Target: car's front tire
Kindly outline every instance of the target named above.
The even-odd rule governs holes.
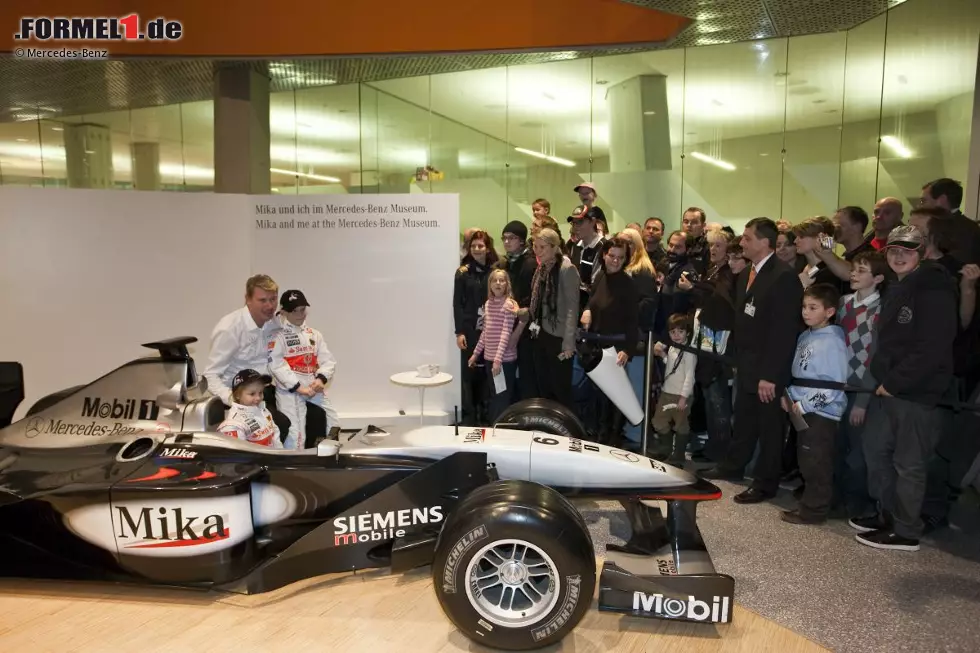
[[[463,634],[485,646],[507,650],[526,650],[544,647],[562,640],[581,620],[591,605],[596,583],[596,561],[591,537],[583,521],[568,501],[553,489],[525,481],[500,481],[481,487],[463,499],[447,520],[439,538],[432,567],[436,594],[446,615]]]

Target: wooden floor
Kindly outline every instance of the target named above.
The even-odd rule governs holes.
[[[428,567],[395,577],[384,571],[318,577],[265,594],[246,596],[163,589],[147,589],[112,585],[0,580],[0,651],[12,653],[154,653],[367,652],[371,653],[410,652],[488,651],[458,633],[444,616],[433,591]],[[717,626],[635,618],[599,612],[593,608],[562,645],[543,650],[581,653],[615,651],[758,653],[764,651],[786,653],[826,651],[819,646],[774,623],[736,605],[731,624]]]

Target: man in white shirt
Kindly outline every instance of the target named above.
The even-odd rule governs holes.
[[[232,405],[231,386],[235,375],[243,369],[252,369],[264,374],[268,373],[269,355],[275,336],[282,327],[279,320],[273,319],[278,306],[278,287],[275,281],[267,275],[259,274],[251,277],[246,282],[245,305],[222,318],[212,332],[208,363],[204,372],[211,393],[221,398],[228,407]],[[272,413],[278,419],[277,410]],[[267,400],[270,407],[275,404]]]

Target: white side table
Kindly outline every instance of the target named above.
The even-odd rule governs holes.
[[[419,376],[417,371],[394,373],[390,378],[391,382],[398,385],[418,388],[419,392],[420,406],[420,424],[424,424],[424,393],[426,388],[431,387],[435,387],[447,384],[453,380],[453,376],[448,373],[442,372],[432,377],[423,377]]]

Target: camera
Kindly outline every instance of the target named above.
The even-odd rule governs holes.
[[[682,274],[689,282],[694,283],[698,282],[701,279],[698,273],[694,271],[686,270]]]

